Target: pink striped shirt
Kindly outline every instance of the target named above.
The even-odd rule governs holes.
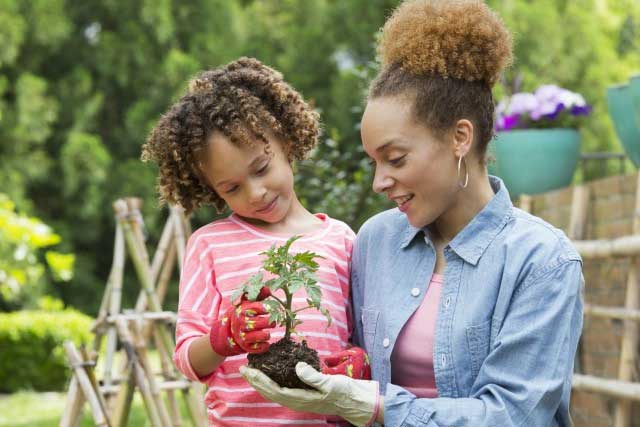
[[[425,398],[434,398],[439,396],[436,386],[433,359],[433,354],[438,307],[444,276],[434,273],[428,286],[426,294],[421,304],[403,327],[398,337],[391,356],[391,367],[392,383],[403,387],[418,397]]]
[[[209,387],[204,398],[211,426],[291,426],[324,426],[349,425],[339,419],[323,415],[293,411],[264,399],[238,373],[239,366],[247,364],[246,355],[228,356],[213,373],[203,378],[198,378],[188,359],[189,347],[193,340],[209,333],[210,322],[231,305],[230,297],[236,288],[259,270],[264,256],[258,254],[275,244],[282,245],[290,236],[263,231],[232,214],[228,218],[213,222],[197,230],[188,241],[180,281],[178,314],[174,363],[187,378],[205,383]],[[291,248],[292,252],[312,251],[325,257],[317,260],[321,267],[316,272],[322,292],[322,305],[329,310],[333,323],[327,328],[327,320],[320,312],[309,310],[302,311],[297,317],[304,322],[296,329],[321,356],[346,348],[350,337],[352,326],[349,299],[349,283],[351,256],[354,233],[347,225],[324,214],[315,214],[323,222],[320,228],[295,241]],[[294,295],[293,308],[306,306],[306,292],[302,288]],[[271,331],[271,343],[283,338],[284,328],[278,327]]]

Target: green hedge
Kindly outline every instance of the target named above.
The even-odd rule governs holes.
[[[0,314],[0,392],[12,392],[23,389],[29,389],[41,391],[64,390],[70,374],[62,342],[71,339],[77,344],[88,343],[91,337],[90,329],[92,318],[74,310],[64,311],[22,311]]]

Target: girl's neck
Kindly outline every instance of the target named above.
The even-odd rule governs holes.
[[[282,220],[276,223],[270,223],[250,218],[240,217],[245,221],[254,226],[269,232],[288,235],[312,233],[322,227],[323,223],[320,219],[307,210],[299,201],[296,196],[294,197],[289,210]]]

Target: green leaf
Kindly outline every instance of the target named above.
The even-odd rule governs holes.
[[[302,237],[298,235],[295,235],[290,238],[287,241],[281,248],[283,254],[284,252],[284,254],[288,253],[290,247],[293,243],[295,241]]]
[[[238,300],[245,291],[244,290],[244,286],[241,286],[235,289],[231,296],[231,301],[234,302]]]
[[[288,287],[290,293],[293,294],[305,285],[305,281],[299,278],[292,278]]]
[[[329,311],[324,307],[319,307],[320,312],[325,315],[325,316],[327,319],[327,328],[331,325],[332,321]]]
[[[234,302],[238,300],[243,294],[247,293],[247,299],[251,301],[255,301],[263,285],[263,280],[262,273],[260,272],[255,274],[248,279],[239,286],[233,293],[231,297],[231,301]]]
[[[321,297],[321,291],[320,287],[316,284],[305,282],[304,286],[309,300],[311,301],[313,306],[317,307],[320,305]]]
[[[269,321],[271,322],[275,321],[278,324],[284,324],[284,317],[280,303],[275,300],[267,298],[263,302],[269,314]]]
[[[64,254],[54,251],[47,251],[45,254],[45,258],[51,269],[56,280],[63,281],[70,281],[73,277],[73,268],[75,260],[75,254]]]
[[[301,273],[301,275],[306,283],[310,285],[313,285],[317,283],[318,281],[318,279],[316,275],[312,273],[305,271]]]
[[[281,319],[280,318],[280,312],[276,311],[274,311],[270,313],[269,318],[269,322],[276,322],[276,324],[280,325],[283,323]]]
[[[316,271],[320,265],[313,259],[317,257],[324,258],[314,253],[309,251],[305,251],[297,254],[293,257],[295,261],[307,267],[312,271]]]
[[[273,292],[277,290],[282,289],[286,283],[286,279],[279,277],[277,278],[271,279],[266,282],[265,285],[266,286]]]
[[[285,317],[283,311],[283,309],[278,301],[272,299],[266,298],[263,302],[267,311],[269,314],[269,322],[275,322],[279,325],[285,324]]]

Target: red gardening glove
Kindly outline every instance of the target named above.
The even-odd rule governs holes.
[[[266,351],[269,345],[270,333],[264,330],[275,326],[273,322],[269,323],[268,316],[264,316],[267,312],[261,300],[269,296],[270,292],[268,288],[263,288],[258,296],[258,301],[251,302],[243,295],[238,306],[231,306],[224,313],[220,319],[216,319],[212,324],[210,335],[211,346],[216,353],[223,356],[230,356],[248,352],[253,353],[261,353]]]
[[[355,379],[371,379],[371,371],[369,358],[366,352],[361,348],[355,346],[321,358],[321,366],[323,374],[334,375],[345,375]]]

